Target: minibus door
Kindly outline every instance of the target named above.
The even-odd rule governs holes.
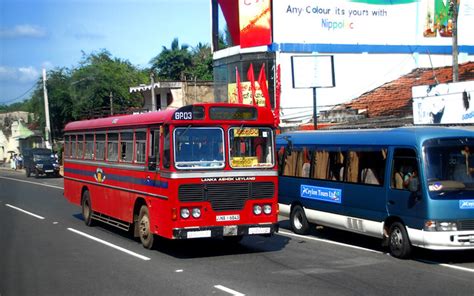
[[[412,226],[417,223],[420,205],[421,203],[421,196],[419,172],[419,165],[415,150],[407,148],[394,148],[391,169],[391,182],[387,197],[387,211],[389,216],[395,216],[401,218],[404,224]]]

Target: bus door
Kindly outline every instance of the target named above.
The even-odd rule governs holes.
[[[387,207],[388,215],[402,218],[402,219],[405,224],[412,225],[416,224],[416,220],[420,218],[419,214],[420,214],[422,202],[422,194],[419,174],[420,170],[418,158],[415,150],[410,148],[394,148],[392,152],[392,157],[391,170],[390,174],[391,178],[390,185],[387,196]]]
[[[162,194],[162,183],[160,171],[161,158],[160,155],[160,128],[150,129],[150,147],[148,161],[148,174],[150,174],[146,177],[151,179],[147,182],[150,182],[152,186],[149,188],[150,193],[160,195]]]

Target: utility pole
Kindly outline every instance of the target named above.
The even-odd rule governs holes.
[[[150,73],[151,87],[151,111],[156,111],[156,101],[154,87],[154,73],[152,72]]]
[[[50,121],[49,112],[49,108],[48,95],[46,85],[46,71],[43,67],[43,73],[42,71],[43,77],[43,87],[44,95],[45,115],[45,137],[47,148],[52,148],[51,135]]]
[[[110,103],[110,115],[112,116],[114,114],[113,105],[113,95],[111,90],[109,95]]]
[[[453,74],[453,82],[458,82],[459,80],[459,76],[458,55],[457,25],[458,13],[458,7],[457,0],[451,0],[450,3],[450,9],[452,12],[452,52]]]

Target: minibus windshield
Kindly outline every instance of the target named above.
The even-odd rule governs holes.
[[[474,138],[452,138],[448,139],[437,139],[424,142],[424,167],[427,184],[431,197],[460,199],[473,194],[474,188]]]

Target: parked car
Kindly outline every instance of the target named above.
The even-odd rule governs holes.
[[[56,159],[52,155],[52,150],[45,148],[32,148],[24,151],[24,166],[27,178],[32,174],[34,174],[36,178],[42,175],[58,177],[60,176],[60,166]]]

